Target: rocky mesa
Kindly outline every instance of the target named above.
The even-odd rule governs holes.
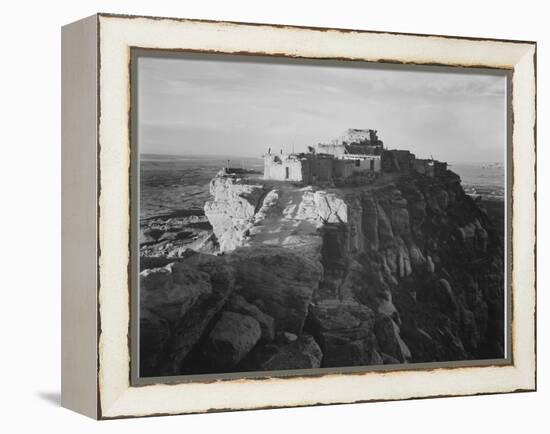
[[[140,361],[141,376],[318,368],[498,358],[504,355],[504,256],[502,232],[483,208],[463,191],[459,177],[449,170],[435,178],[416,173],[390,174],[353,185],[325,186],[269,180],[220,172],[210,183],[211,198],[203,208],[211,228],[208,252],[189,249],[174,255],[162,250],[140,273],[141,332]]]

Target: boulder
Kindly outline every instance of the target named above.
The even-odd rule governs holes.
[[[335,299],[326,299],[318,302],[310,307],[307,329],[315,338],[322,350],[323,354],[322,367],[335,367],[369,365],[379,362],[379,356],[376,350],[375,339],[373,330],[374,326],[374,312],[366,306],[350,300],[342,301]]]
[[[348,208],[344,199],[333,193],[328,193],[325,191],[321,190],[314,193],[314,200],[317,210],[318,216],[323,223],[348,223]]]
[[[317,261],[313,261],[284,247],[265,245],[251,247],[244,247],[236,250],[228,257],[236,272],[236,277],[239,287],[239,292],[244,298],[257,304],[257,300],[261,301],[265,313],[274,318],[276,330],[293,332],[299,336],[303,327],[314,290],[318,287],[323,271],[321,264]]]
[[[273,318],[261,311],[257,305],[249,303],[239,294],[233,293],[226,305],[225,304],[224,310],[250,316],[255,319],[259,323],[261,330],[261,336],[262,340],[270,342],[275,338],[275,322]]]
[[[146,269],[140,273],[140,298],[141,306],[162,318],[174,324],[186,314],[190,307],[194,305],[200,297],[209,295],[212,291],[209,274],[179,262],[173,262],[165,266],[152,269]]]
[[[224,258],[202,254],[190,253],[179,262],[173,262],[161,267],[145,270],[140,273],[140,302],[142,315],[147,314],[140,323],[147,334],[148,341],[141,353],[146,357],[154,355],[159,345],[163,346],[165,360],[156,364],[170,365],[170,368],[163,368],[170,374],[178,373],[180,364],[199,340],[213,316],[221,310],[234,288],[234,279],[233,270],[227,264]],[[171,335],[169,343],[165,343],[165,329],[169,329]],[[152,343],[152,339],[159,339],[157,344]]]
[[[231,368],[240,362],[252,349],[261,337],[261,332],[260,323],[250,316],[226,311],[221,314],[220,318],[216,323],[208,336],[206,345],[204,350],[208,359],[212,364],[221,368]]]
[[[258,350],[248,362],[248,367],[255,366],[251,369],[262,370],[279,370],[320,368],[323,354],[315,339],[310,335],[305,333],[291,343],[275,344],[270,344]]]
[[[303,334],[300,338],[289,344],[282,347],[266,361],[262,363],[261,368],[267,370],[298,369],[320,368],[323,355],[319,346],[312,336],[308,334]]]
[[[295,341],[299,338],[298,337],[296,334],[288,332],[284,332],[283,331],[282,336],[287,343],[290,343]]]

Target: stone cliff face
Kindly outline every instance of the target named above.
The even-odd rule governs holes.
[[[385,360],[388,356],[401,362],[420,362],[503,357],[504,280],[502,241],[498,230],[484,211],[461,188],[459,178],[450,172],[446,176],[436,179],[419,176],[405,177],[378,189],[364,189],[343,193],[349,206],[348,225],[327,225],[322,230],[324,235],[322,260],[325,274],[318,293],[319,298],[334,294],[340,299],[352,299],[372,309],[376,316],[374,330],[377,342],[377,349]]]
[[[462,190],[459,177],[448,171],[445,176],[434,178],[417,175],[386,176],[366,186],[325,189],[241,178],[220,174],[212,180],[210,187],[212,198],[205,206],[205,213],[213,229],[221,256],[190,253],[174,262],[168,258],[158,263],[165,266],[142,271],[142,294],[142,304],[148,313],[141,319],[152,348],[162,347],[161,356],[149,357],[142,352],[148,372],[190,373],[348,366],[496,358],[503,357],[504,333],[504,284],[502,234],[483,210]],[[188,314],[201,311],[208,312],[188,332],[183,325],[190,323]],[[161,290],[154,279],[164,282]]]

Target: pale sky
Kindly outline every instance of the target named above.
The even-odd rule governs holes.
[[[503,162],[506,133],[505,103],[506,83],[505,75],[451,72],[446,69],[435,72],[422,69],[400,69],[345,62],[315,64],[303,62],[245,57],[234,58],[211,55],[198,55],[191,57],[140,57],[138,63],[138,137],[140,153],[151,153],[181,155],[224,155],[258,157],[270,147],[276,151],[305,151],[307,146],[329,141],[341,135],[349,128],[375,128],[385,146],[391,149],[408,149],[421,158],[431,156],[445,162]]]

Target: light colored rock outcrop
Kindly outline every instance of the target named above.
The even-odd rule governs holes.
[[[220,174],[210,182],[210,190],[213,200],[206,202],[204,210],[218,240],[221,251],[230,251],[242,245],[247,236],[249,231],[253,224],[253,219],[260,201],[266,193],[265,188],[259,184],[248,183],[239,178]]]
[[[284,246],[292,250],[296,250],[312,259],[318,257],[322,242],[318,230],[327,223],[348,223],[348,207],[344,199],[335,193],[311,187],[300,187],[288,184],[255,183],[251,181],[247,184],[245,180],[220,173],[210,184],[212,199],[205,204],[205,213],[212,226],[222,252],[230,252],[239,247],[263,244]]]
[[[316,191],[314,197],[316,208],[316,212],[322,223],[348,223],[348,208],[346,203],[341,196],[334,193],[328,193],[325,191]]]

